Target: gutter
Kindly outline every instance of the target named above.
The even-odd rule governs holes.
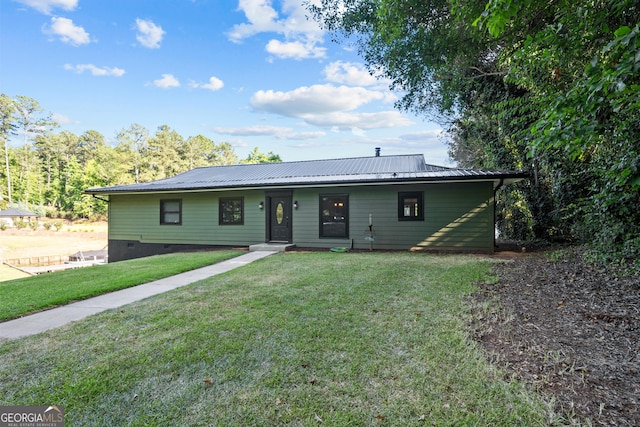
[[[107,187],[103,189],[97,188],[85,190],[84,193],[93,195],[100,194],[150,194],[159,193],[192,192],[228,191],[237,190],[260,190],[277,189],[285,187],[296,188],[339,187],[365,185],[386,185],[411,184],[447,183],[496,181],[497,177],[478,175],[466,175],[464,176],[418,177],[409,177],[387,178],[333,181],[297,181],[273,183],[254,183],[244,184],[240,183],[223,186],[205,186],[197,187],[193,186],[156,188],[125,188],[115,189]],[[525,179],[530,175],[520,172],[502,174],[498,185],[494,190],[494,194],[504,183],[505,179],[513,179],[518,180]]]
[[[106,199],[99,197],[95,194],[91,193],[92,197],[99,200],[103,201],[107,203],[109,203],[109,199]],[[84,194],[90,194],[88,193],[84,192],[86,193]]]

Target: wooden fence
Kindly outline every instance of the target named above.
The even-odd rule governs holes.
[[[2,259],[2,263],[17,267],[19,268],[24,267],[34,267],[55,265],[59,264],[63,264],[69,261],[69,256],[61,256],[58,255],[54,256],[44,256],[32,257],[9,259]]]

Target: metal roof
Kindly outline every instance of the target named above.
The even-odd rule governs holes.
[[[39,217],[39,215],[33,212],[17,208],[9,208],[5,210],[0,210],[0,217]]]
[[[472,169],[452,168],[426,164],[422,154],[367,157],[325,160],[201,167],[168,178],[150,182],[89,189],[84,192],[91,194],[103,194],[137,192],[191,191],[214,189],[228,189],[232,188],[323,185],[407,182],[408,181],[446,181],[475,180],[498,181],[507,179],[516,181],[526,177],[527,173],[512,171],[485,171]]]

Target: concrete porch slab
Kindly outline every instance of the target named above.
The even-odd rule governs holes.
[[[296,246],[295,244],[283,243],[261,243],[257,244],[251,245],[249,247],[250,252],[262,251],[277,252],[284,252]]]

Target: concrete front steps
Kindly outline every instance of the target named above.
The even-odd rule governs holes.
[[[284,252],[293,248],[297,245],[293,244],[287,243],[275,243],[272,242],[268,243],[261,243],[248,246],[250,252],[264,251],[275,252]]]

